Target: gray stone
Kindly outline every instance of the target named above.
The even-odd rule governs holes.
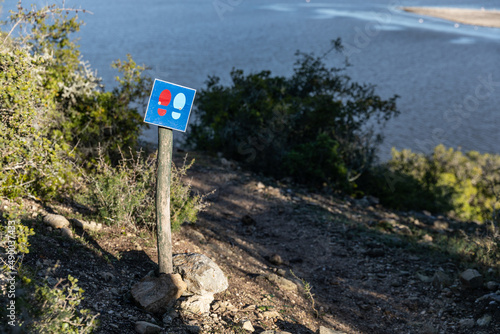
[[[87,223],[83,221],[75,218],[71,219],[70,220],[73,226],[79,228],[84,229],[85,223]]]
[[[269,259],[270,263],[274,264],[275,265],[279,265],[283,264],[283,261],[280,255],[278,254],[272,254]]]
[[[191,230],[189,233],[192,238],[203,244],[204,243],[206,242],[206,239],[204,235],[200,232],[196,230]]]
[[[462,283],[465,287],[472,288],[478,288],[482,286],[483,282],[483,278],[482,276],[477,270],[473,269],[467,269],[467,270],[461,273],[460,275],[460,279]]]
[[[171,324],[172,320],[173,322],[173,318],[169,315],[168,314],[166,315],[162,318],[162,321],[164,325],[168,325]]]
[[[174,319],[178,317],[178,316],[177,312],[173,309],[170,310],[164,314],[162,320],[164,325],[169,325]]]
[[[66,238],[73,239],[73,234],[72,230],[66,227],[62,227],[64,228],[61,228],[61,235]]]
[[[174,273],[179,274],[187,285],[186,292],[189,296],[189,294],[203,295],[207,293],[213,293],[211,294],[222,292],[228,288],[228,280],[218,265],[205,255],[194,253],[189,253],[187,254],[177,254],[173,256]]]
[[[365,197],[371,205],[376,205],[380,203],[379,198],[373,196],[367,195],[369,196],[365,196]]]
[[[417,278],[419,279],[423,282],[427,283],[431,283],[433,280],[433,278],[419,273],[416,273]]]
[[[423,242],[421,243],[425,243],[429,244],[433,242],[433,238],[432,236],[428,234],[424,234],[421,241]]]
[[[399,287],[403,286],[403,283],[401,279],[395,279],[395,280],[391,282],[391,286],[394,287]]]
[[[114,279],[114,275],[108,272],[101,272],[100,274],[101,278],[105,281],[112,281]]]
[[[261,332],[261,334],[291,334],[290,332],[280,331],[270,330],[266,330],[268,331]]]
[[[297,291],[297,285],[293,282],[283,277],[281,277],[275,274],[265,274],[264,277],[268,279],[271,282],[275,283],[281,289],[286,291],[295,292]]]
[[[449,224],[447,222],[439,220],[437,220],[433,222],[433,228],[439,231],[447,230],[449,228]]]
[[[203,295],[194,295],[187,298],[186,300],[182,301],[180,306],[183,312],[200,315],[207,315],[210,310],[210,305],[214,299],[214,295],[211,293],[207,293]]]
[[[355,205],[359,207],[368,207],[370,204],[369,200],[365,197],[362,198],[357,200],[354,200]]]
[[[135,324],[135,329],[137,333],[144,334],[156,334],[161,332],[162,328],[156,325],[143,321],[137,321]]]
[[[429,217],[433,217],[432,216],[431,212],[427,211],[428,210],[423,210],[422,212],[425,216]]]
[[[400,224],[399,224],[395,226],[395,231],[401,234],[406,235],[412,235],[412,231],[411,230],[408,226]]]
[[[474,327],[475,323],[474,319],[468,318],[470,319],[463,319],[459,321],[459,325],[462,327],[466,328],[470,328]]]
[[[488,314],[487,314],[480,318],[476,321],[477,325],[482,327],[487,326],[489,325],[492,319],[492,316]]]
[[[254,332],[255,330],[250,320],[245,319],[240,321],[241,328],[249,332]]]
[[[436,271],[432,279],[432,284],[436,287],[442,288],[447,287],[452,284],[452,280],[447,274],[440,270],[439,270],[437,271]]]
[[[486,288],[491,291],[495,291],[499,289],[500,284],[498,282],[492,281],[490,281],[486,283]]]
[[[179,316],[175,310],[173,308],[163,315],[163,316],[162,320],[164,325],[170,325],[174,319],[178,317]]]
[[[238,308],[237,308],[229,302],[227,301],[216,301],[212,306],[212,310],[213,312],[217,311],[217,312],[222,314],[222,313],[226,312],[226,311],[235,313],[239,311]],[[254,311],[255,309],[255,304],[253,309]]]
[[[131,292],[133,298],[137,304],[147,311],[156,314],[162,314],[166,312],[166,310],[172,307],[185,290],[187,286],[182,280],[180,275],[176,274],[163,274],[158,277],[146,277],[132,287]]]
[[[43,218],[44,223],[50,226],[50,227],[58,229],[61,228],[69,227],[70,225],[69,221],[63,216],[62,215],[50,214],[46,214]]]
[[[377,226],[386,230],[391,230],[397,226],[398,224],[398,222],[394,219],[382,219],[384,220],[380,220],[377,224]]]
[[[227,169],[232,169],[236,168],[236,164],[235,163],[224,158],[221,158],[220,161],[223,167]]]
[[[225,306],[226,310],[230,312],[234,313],[238,312],[238,308],[229,302],[227,302]]]
[[[72,220],[71,218],[71,223],[72,223],[74,227],[80,228],[86,230],[94,231],[98,231],[102,229],[102,225],[101,223],[97,224],[97,223],[93,221],[89,222],[86,221],[73,218]]]
[[[478,298],[475,302],[477,303],[484,300],[490,300],[495,301],[500,303],[500,295],[498,295],[495,293],[490,293]]]
[[[251,312],[255,311],[256,307],[256,305],[248,305],[243,308],[242,309],[243,312]]]
[[[46,276],[47,283],[51,286],[55,286],[53,285],[57,284],[58,280],[53,277],[49,276],[47,278]]]
[[[328,328],[321,325],[317,332],[317,334],[345,334],[345,332],[334,330]]]
[[[280,314],[276,311],[266,311],[261,314],[265,317],[264,318],[268,319],[281,318]]]
[[[283,269],[278,269],[276,272],[277,274],[283,277],[286,275],[286,271]]]

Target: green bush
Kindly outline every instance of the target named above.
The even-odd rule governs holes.
[[[81,24],[77,14],[71,17],[68,13],[74,10],[52,6],[27,9],[19,3],[16,11],[11,13],[10,20],[3,23],[5,28],[9,23],[20,28],[17,38],[2,31],[0,50],[0,164],[0,195],[12,198],[28,195],[43,199],[50,199],[62,195],[70,195],[76,187],[75,182],[78,177],[74,164],[83,165],[88,169],[92,169],[97,157],[98,146],[102,148],[106,159],[115,164],[120,160],[122,151],[130,147],[137,148],[138,137],[144,124],[137,108],[145,101],[150,85],[150,79],[141,75],[145,67],[137,65],[128,54],[126,61],[117,61],[112,65],[122,73],[121,77],[117,77],[118,87],[107,93],[88,64],[82,61],[77,45],[70,38],[71,33],[78,31]]]
[[[95,90],[88,94],[81,94],[79,86],[71,87],[66,97],[62,96],[59,103],[60,113],[62,120],[62,128],[66,138],[76,147],[82,161],[90,162],[89,166],[95,163],[99,148],[113,164],[117,164],[121,157],[122,152],[127,152],[129,146],[138,150],[138,138],[143,128],[147,126],[138,110],[141,106],[145,109],[144,103],[151,86],[150,78],[141,76],[146,67],[137,65],[129,54],[126,61],[118,60],[111,65],[123,75],[115,77],[119,85],[110,92],[106,92],[102,90]],[[86,74],[87,78],[91,74]]]
[[[95,174],[86,174],[87,189],[82,192],[79,201],[95,209],[101,218],[106,220],[110,225],[119,224],[129,224],[154,228],[156,223],[155,189],[157,176],[156,171],[157,166],[155,154],[143,159],[140,153],[134,158],[122,158],[116,167],[106,162],[102,155],[98,160]],[[202,195],[191,195],[191,187],[189,183],[185,183],[183,179],[186,175],[186,171],[192,166],[193,160],[190,164],[177,168],[173,163],[171,174],[170,200],[171,206],[171,225],[173,230],[177,230],[183,222],[193,223],[196,219],[198,212],[206,206]]]
[[[488,220],[497,220],[494,216],[500,208],[500,155],[486,154],[470,151],[464,154],[451,148],[446,149],[443,145],[438,145],[434,150],[433,154],[428,156],[406,150],[398,151],[393,149],[392,158],[388,163],[372,173],[371,181],[364,180],[363,186],[369,192],[379,197],[385,205],[402,209],[426,209],[435,212],[446,213],[458,219],[483,221]]]
[[[96,315],[92,315],[89,310],[81,308],[80,304],[83,299],[83,290],[77,286],[77,280],[69,275],[67,284],[61,280],[53,287],[49,287],[44,280],[37,277],[30,268],[23,264],[23,255],[29,253],[29,237],[34,235],[34,231],[22,223],[22,213],[14,211],[10,212],[3,212],[0,228],[0,255],[2,259],[2,266],[0,270],[0,302],[2,306],[0,310],[0,317],[7,320],[0,324],[0,331],[5,332],[15,331],[14,328],[27,333],[91,333],[97,326]],[[8,325],[7,321],[15,320],[7,317],[8,313],[6,305],[15,299],[16,311],[16,321]],[[14,275],[16,290],[15,296],[10,294],[10,290],[6,288],[12,272],[16,272]],[[13,241],[11,236],[15,237],[14,247],[9,247]]]
[[[379,198],[381,204],[389,208],[406,211],[411,210],[425,210],[437,213],[445,213],[451,210],[452,207],[449,202],[449,196],[443,196],[442,192],[436,193],[425,183],[421,182],[411,175],[402,171],[392,169],[386,164],[382,164],[373,167],[367,172],[362,175],[359,180],[358,196],[368,194]]]
[[[97,315],[92,315],[89,310],[80,308],[80,305],[83,299],[83,290],[77,286],[78,280],[70,275],[68,275],[68,282],[62,284],[62,280],[54,287],[50,287],[43,283],[34,287],[35,292],[30,299],[30,309],[34,320],[27,323],[27,327],[34,333],[68,333],[75,334],[92,333],[96,328],[98,323],[96,319]]]
[[[303,183],[320,184],[328,180],[337,179],[344,180],[347,174],[347,170],[341,156],[339,154],[339,143],[324,133],[320,133],[314,141],[302,144],[299,144],[284,157],[284,170],[287,175],[293,175],[298,181]]]
[[[45,64],[46,58],[39,56],[32,56],[24,49],[0,47],[0,116],[2,120],[0,125],[0,195],[12,198],[29,194],[36,196],[49,198],[54,196],[60,190],[70,185],[74,175],[74,170],[69,160],[72,155],[68,143],[59,141],[47,132],[47,124],[51,121],[50,110],[54,108],[54,102],[50,93],[42,87],[41,77],[46,71]]]
[[[343,68],[326,68],[322,57],[299,53],[292,77],[271,76],[269,71],[246,75],[240,70],[231,71],[232,85],[228,87],[221,85],[217,77],[210,77],[206,88],[201,91],[197,100],[197,110],[198,122],[191,125],[188,143],[199,149],[222,153],[227,157],[241,162],[250,168],[279,178],[291,176],[297,181],[313,185],[331,184],[346,189],[350,188],[354,180],[374,162],[377,143],[381,141],[381,136],[375,134],[372,125],[382,124],[398,113],[395,106],[396,97],[385,100],[374,94],[374,86],[353,83],[348,76],[342,74]],[[334,44],[334,49],[341,50],[341,43],[338,39]]]
[[[10,225],[4,224],[0,225],[0,234],[2,237],[2,247],[9,247],[9,242],[14,242],[14,246],[13,249],[16,254],[28,254],[30,245],[28,241],[29,237],[35,234],[32,228],[29,228],[21,223],[17,220],[12,220],[16,224]],[[15,236],[15,241],[14,239],[6,237],[10,234]]]
[[[82,21],[78,21],[78,13],[71,17],[64,10],[51,6],[47,9],[53,14],[52,20],[46,15],[36,15],[37,10],[21,10],[13,16],[12,20],[23,18],[31,24],[31,33],[24,37],[26,47],[36,54],[50,55],[43,78],[43,87],[52,92],[55,103],[54,120],[50,125],[53,135],[71,144],[82,161],[93,162],[97,155],[98,147],[104,148],[105,155],[115,163],[120,159],[120,152],[131,147],[136,148],[139,134],[145,125],[137,108],[144,107],[151,84],[151,79],[142,75],[146,67],[137,65],[129,54],[126,61],[117,60],[111,65],[123,75],[115,78],[118,84],[112,91],[106,92],[100,78],[97,77],[88,64],[82,61],[78,47],[70,37],[72,33],[79,31]],[[34,16],[28,17],[31,12]]]

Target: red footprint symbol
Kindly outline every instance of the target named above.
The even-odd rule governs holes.
[[[169,90],[165,89],[160,93],[158,105],[166,107],[170,103],[171,99],[171,93]],[[167,110],[165,109],[158,108],[158,113],[160,116],[164,116],[166,114]]]

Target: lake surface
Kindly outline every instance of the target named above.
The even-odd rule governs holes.
[[[105,0],[66,1],[67,5],[81,6],[95,14],[82,16],[86,23],[79,34],[82,53],[108,86],[112,84],[115,73],[110,67],[111,62],[130,53],[136,61],[149,66],[151,76],[200,90],[209,75],[218,75],[224,83],[229,83],[229,73],[233,67],[244,69],[247,73],[271,69],[275,75],[288,75],[292,73],[296,50],[322,55],[329,47],[331,40],[341,37],[352,65],[346,72],[356,81],[375,84],[377,93],[385,98],[399,94],[398,107],[402,113],[384,128],[385,140],[380,150],[380,157],[387,160],[392,146],[428,153],[439,143],[464,150],[500,153],[500,29],[458,25],[448,21],[415,15],[398,10],[399,6],[435,6],[436,1],[339,0],[335,1],[203,0]],[[500,9],[500,0],[484,1],[479,5],[473,0],[439,1],[439,7],[452,7]],[[144,132],[145,139],[156,142],[156,127]],[[339,65],[342,58],[331,54],[325,61],[330,65]],[[46,1],[33,1],[42,5]],[[176,135],[181,141],[183,135]]]

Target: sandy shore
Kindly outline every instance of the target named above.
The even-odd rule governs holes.
[[[403,7],[402,9],[409,12],[421,15],[430,16],[448,20],[459,23],[471,25],[500,28],[500,11],[468,9],[448,8],[414,7]]]

